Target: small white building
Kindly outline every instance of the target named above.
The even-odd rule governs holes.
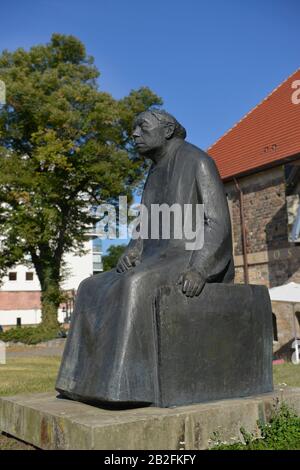
[[[40,284],[36,273],[34,267],[29,265],[18,265],[10,269],[7,276],[4,278],[0,288],[0,325],[3,327],[13,326],[19,323],[23,325],[34,325],[40,323],[41,319],[40,288]],[[102,265],[102,249],[101,240],[95,236],[91,236],[84,244],[85,254],[80,256],[75,253],[68,253],[65,257],[67,276],[61,287],[65,291],[71,292],[75,293],[81,281],[86,278],[103,270]],[[59,322],[63,322],[66,316],[66,309],[63,305],[59,308],[58,315]]]

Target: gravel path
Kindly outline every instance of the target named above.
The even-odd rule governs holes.
[[[6,354],[7,358],[21,357],[48,356],[62,356],[66,340],[64,339],[60,339],[56,340],[50,341],[36,345],[20,345],[19,343],[16,345],[9,345],[6,349]]]

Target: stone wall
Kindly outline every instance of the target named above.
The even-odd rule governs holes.
[[[243,192],[244,212],[246,230],[249,277],[251,283],[262,284],[272,287],[291,281],[300,282],[300,245],[294,245],[288,241],[288,222],[284,165],[270,169],[242,178],[238,178],[238,183]],[[225,183],[225,188],[228,198],[231,215],[236,272],[235,283],[244,283],[244,268],[240,206],[239,193],[234,182]]]
[[[290,348],[292,343],[293,343],[295,335],[295,325],[296,327],[296,334],[300,339],[300,303],[294,305],[291,303],[282,302],[278,302],[272,301],[272,309],[275,320],[273,316],[273,325],[276,318],[276,328],[274,329],[277,333],[277,337],[274,337],[273,348],[274,352],[277,352],[279,357],[282,357],[290,360],[294,350]],[[295,315],[295,321],[293,320]]]

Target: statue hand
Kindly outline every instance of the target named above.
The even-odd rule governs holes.
[[[119,258],[116,269],[118,273],[123,273],[132,268],[138,264],[140,260],[140,257],[138,253],[133,251],[128,251]]]
[[[199,295],[204,287],[205,283],[205,280],[197,271],[191,270],[183,273],[182,273],[177,282],[178,285],[182,285],[182,292],[188,297],[190,297],[199,296]]]

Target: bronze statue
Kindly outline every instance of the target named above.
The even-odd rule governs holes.
[[[180,366],[180,358],[175,360],[177,350],[169,353],[173,346],[166,348],[161,343],[166,337],[172,346],[190,330],[184,326],[182,336],[175,326],[181,322],[195,321],[195,328],[191,325],[191,345],[177,344],[178,355],[183,358],[189,347],[196,351],[192,341],[201,342],[200,333],[195,330],[197,322],[206,318],[203,309],[222,308],[222,299],[212,294],[212,288],[221,283],[232,283],[234,276],[230,217],[224,189],[215,163],[204,151],[185,141],[186,131],[172,115],[162,111],[150,110],[139,115],[134,124],[133,137],[139,154],[152,160],[142,196],[142,204],[151,212],[151,205],[158,204],[204,206],[204,246],[191,252],[185,248],[185,240],[173,238],[141,239],[131,240],[116,269],[90,277],[82,282],[79,288],[69,334],[56,386],[57,390],[65,397],[92,403],[124,406],[184,404],[216,396],[209,391],[202,394],[198,383],[208,379],[192,373],[198,368],[192,356]],[[177,364],[179,373],[185,376],[176,378],[178,385],[170,393],[171,399],[161,393],[174,378],[161,378]],[[166,314],[162,315],[159,308],[167,299]],[[173,365],[163,369],[164,360]],[[166,325],[168,329],[165,337],[161,334]],[[240,296],[247,298],[250,294],[249,289],[246,296],[238,291]],[[185,319],[178,319],[185,309]],[[270,387],[269,375],[265,389]],[[210,326],[208,321],[205,336]],[[220,288],[213,291],[221,293]]]

